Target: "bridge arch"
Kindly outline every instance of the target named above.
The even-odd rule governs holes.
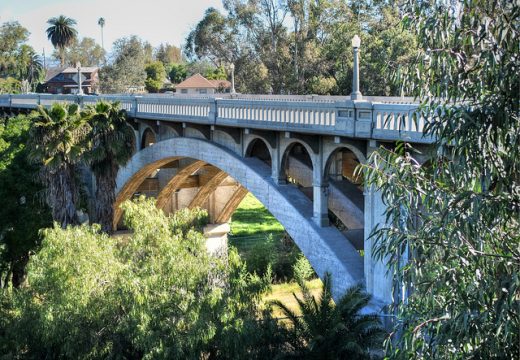
[[[337,298],[350,286],[363,281],[363,259],[345,237],[334,227],[319,227],[312,221],[313,211],[312,202],[296,188],[277,184],[272,180],[270,167],[257,158],[242,158],[225,147],[205,140],[192,138],[175,138],[158,142],[153,146],[146,148],[134,155],[129,163],[119,172],[116,183],[118,192],[114,210],[121,216],[120,204],[131,197],[134,191],[148,174],[172,161],[186,157],[203,161],[214,166],[223,171],[249,191],[264,205],[283,226],[313,266],[319,276],[323,277],[326,271],[332,273],[334,280],[334,294]]]
[[[256,157],[270,165],[271,165],[273,157],[273,149],[271,148],[266,140],[259,136],[253,136],[245,145],[245,157]]]
[[[157,141],[157,135],[150,126],[146,126],[143,131],[141,138],[140,145],[141,143],[140,149],[143,149],[152,145],[156,143]]]
[[[323,175],[325,180],[326,181],[329,176],[332,166],[335,160],[337,155],[341,154],[346,155],[353,161],[354,161],[358,164],[366,164],[366,159],[362,152],[354,146],[349,144],[339,144],[338,146],[324,153],[324,159],[327,159],[324,163]],[[349,174],[348,174],[347,178],[354,179],[355,164],[351,164],[348,170]],[[346,162],[345,156],[343,156],[342,162]]]
[[[315,155],[311,147],[303,141],[298,139],[291,139],[292,141],[287,142],[280,150],[281,157],[278,171],[282,176],[282,177],[286,176],[286,171],[288,167],[289,163],[288,162],[292,152],[296,147],[301,146],[303,153],[304,162],[306,158],[309,164],[307,164],[310,168],[310,178],[313,179],[314,175],[313,174],[316,170],[320,168],[317,163],[318,163]],[[304,186],[312,186],[312,181],[311,179],[311,184],[304,184]]]

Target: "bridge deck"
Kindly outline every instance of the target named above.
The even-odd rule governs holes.
[[[194,123],[220,126],[306,133],[392,141],[401,140],[419,143],[429,143],[433,139],[422,136],[425,120],[418,111],[418,104],[409,98],[368,97],[363,100],[352,101],[346,97],[326,96],[243,95],[218,94],[214,96],[148,96],[114,95],[92,96],[31,94],[27,95],[0,95],[0,109],[35,109],[38,105],[49,106],[54,103],[77,103],[81,105],[93,104],[100,100],[119,101],[131,117],[142,119]]]

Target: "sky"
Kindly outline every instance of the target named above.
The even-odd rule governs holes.
[[[222,0],[53,0],[0,0],[0,23],[16,20],[31,32],[28,42],[38,53],[42,53],[44,48],[48,57],[54,49],[44,33],[48,26],[46,23],[49,18],[61,15],[76,19],[79,38],[92,37],[101,45],[101,31],[97,22],[100,17],[105,18],[104,37],[105,50],[110,51],[112,44],[116,39],[132,35],[136,35],[149,42],[155,47],[162,43],[167,43],[180,46],[190,31],[202,18],[205,11],[208,7],[222,8]]]

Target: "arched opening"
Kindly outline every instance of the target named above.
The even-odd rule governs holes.
[[[309,152],[303,144],[299,142],[293,142],[286,150],[283,156],[281,166],[281,173],[288,183],[295,184],[312,202],[313,196],[313,163]]]
[[[141,145],[141,149],[151,146],[156,143],[156,136],[154,132],[149,128],[146,128],[142,136]]]
[[[267,145],[261,138],[256,138],[250,142],[246,151],[246,157],[255,157],[263,161],[271,167],[272,161],[271,154],[269,149]]]
[[[361,162],[356,153],[347,147],[340,147],[332,152],[327,161],[325,166],[324,175],[327,179],[329,184],[329,196],[328,203],[330,223],[339,229],[359,252],[364,253],[364,206],[363,183],[363,177],[361,172],[357,170]]]
[[[269,167],[256,162],[246,161],[235,153],[211,142],[199,139],[182,137],[160,141],[151,148],[146,148],[137,153],[119,174],[117,180],[118,193],[115,207],[131,197],[144,178],[154,171],[175,160],[183,161],[188,157],[192,162],[197,159],[213,166],[233,178],[236,183],[230,192],[234,194],[239,190],[244,194],[242,187],[251,192],[282,226],[312,265],[317,274],[321,277],[329,271],[336,280],[333,285],[333,292],[337,297],[348,287],[363,280],[363,262],[352,245],[345,241],[343,236],[335,229],[317,227],[309,217],[313,210],[312,203],[300,192],[289,186],[281,186],[271,180]],[[287,149],[287,155],[304,156],[302,149]],[[304,161],[310,162],[310,156]],[[222,201],[223,208],[227,205]]]

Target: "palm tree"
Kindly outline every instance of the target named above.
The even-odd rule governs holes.
[[[35,52],[33,48],[27,45],[21,45],[18,56],[18,61],[17,65],[18,69],[19,77],[28,81],[32,85],[38,82],[43,74],[44,70],[42,62],[40,56]]]
[[[112,229],[113,215],[114,211],[116,179],[120,166],[125,165],[132,156],[135,146],[135,139],[133,130],[128,124],[126,118],[126,112],[120,108],[120,104],[101,101],[87,109],[87,118],[91,127],[89,136],[90,150],[86,155],[86,159],[96,179],[95,208],[95,220],[101,224],[103,230],[109,233]]]
[[[77,37],[77,30],[73,27],[76,25],[76,21],[63,15],[58,16],[60,17],[54,17],[48,20],[47,22],[50,26],[46,31],[48,39],[50,40],[52,44],[57,50],[60,57],[60,62],[61,66],[65,66],[65,48],[72,44],[76,41]]]
[[[101,30],[101,37],[102,47],[104,51],[104,36],[103,31],[105,24],[105,19],[102,17],[101,16],[98,20],[98,25],[100,26]]]
[[[349,288],[336,304],[332,299],[330,274],[327,273],[324,280],[322,291],[318,299],[313,296],[305,283],[299,280],[299,284],[302,289],[303,297],[301,298],[293,294],[297,301],[301,317],[278,300],[271,303],[280,308],[285,317],[289,320],[291,337],[290,343],[292,350],[287,358],[322,359],[371,359],[375,357],[374,352],[381,349],[385,333],[377,315],[367,315],[361,314],[361,310],[369,304],[371,296],[364,291],[360,285]]]
[[[68,224],[78,224],[76,211],[79,201],[79,185],[77,179],[76,167],[80,160],[86,146],[85,141],[88,130],[88,126],[80,114],[78,104],[55,104],[49,109],[40,106],[32,115],[35,123],[31,129],[29,145],[30,151],[29,155],[32,160],[43,165],[41,174],[43,182],[46,187],[46,199],[51,210],[53,219],[65,228]]]

